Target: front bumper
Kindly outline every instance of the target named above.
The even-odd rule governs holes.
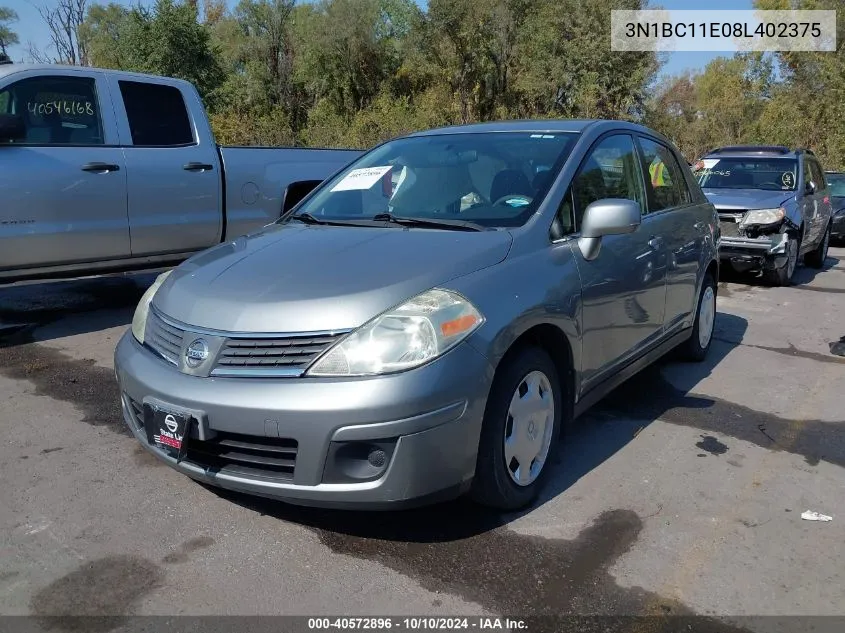
[[[390,376],[367,378],[309,379],[203,378],[183,374],[142,346],[128,331],[117,344],[114,360],[125,422],[143,447],[171,467],[195,479],[219,487],[306,505],[366,508],[393,507],[399,504],[458,495],[468,489],[473,475],[483,413],[494,371],[487,359],[468,344],[460,344],[439,359],[416,369]],[[223,434],[256,442],[289,441],[296,443],[295,463],[291,474],[281,475],[213,463],[191,457],[191,445],[201,447]],[[155,401],[189,411],[197,421],[188,438],[188,457],[179,463],[148,442],[138,406]],[[347,443],[379,442],[392,447],[385,470],[374,480],[338,482],[332,460],[338,446]]]
[[[788,235],[784,233],[778,233],[757,238],[735,237],[721,237],[719,251],[720,260],[729,261],[736,267],[749,267],[767,265],[782,266],[787,257],[787,249]]]

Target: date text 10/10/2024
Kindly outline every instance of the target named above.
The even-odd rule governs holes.
[[[308,629],[313,630],[354,629],[375,631],[398,630],[449,630],[453,629],[474,630],[498,630],[509,631],[526,629],[527,625],[523,620],[497,617],[477,617],[473,618],[461,617],[355,617],[321,617],[317,618],[308,618]]]

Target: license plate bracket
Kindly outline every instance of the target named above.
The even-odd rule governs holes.
[[[186,448],[194,418],[190,412],[173,407],[167,407],[144,403],[144,426],[147,437],[148,443],[180,462],[185,456]]]

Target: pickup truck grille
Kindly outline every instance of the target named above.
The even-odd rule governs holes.
[[[225,338],[210,371],[210,376],[221,377],[297,377],[322,353],[338,340],[345,332],[322,332],[255,336],[249,334],[231,335],[221,332],[218,337]],[[152,308],[148,316],[144,343],[171,365],[179,366],[183,340],[191,340],[200,335],[163,318]]]
[[[303,335],[274,338],[228,338],[218,356],[212,375],[221,375],[242,373],[236,370],[249,370],[249,373],[259,373],[263,370],[302,370],[337,340],[338,335],[329,334],[315,336]]]

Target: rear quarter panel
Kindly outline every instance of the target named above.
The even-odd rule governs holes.
[[[361,155],[364,151],[303,148],[220,147],[224,167],[225,181],[225,205],[227,217],[227,227],[225,239],[231,239],[250,232],[275,221],[281,213],[283,197],[286,189],[291,183],[310,180],[324,180]]]

